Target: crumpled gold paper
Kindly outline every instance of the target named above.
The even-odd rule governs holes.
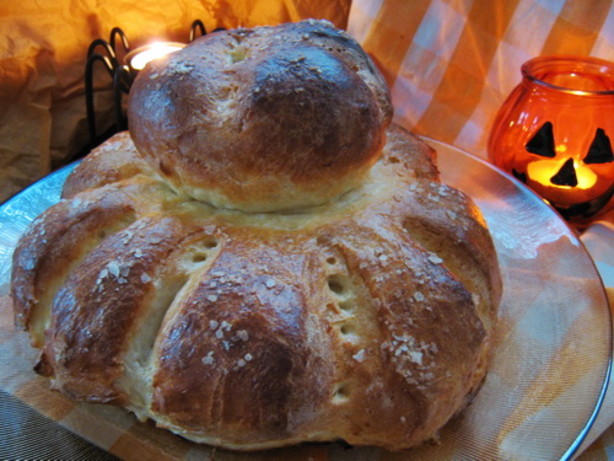
[[[0,3],[0,125],[0,203],[30,184],[68,161],[88,146],[89,138],[85,113],[84,74],[88,45],[97,38],[108,40],[113,27],[119,27],[126,33],[131,49],[157,39],[188,42],[189,28],[194,20],[201,19],[209,32],[217,27],[232,28],[240,26],[249,27],[295,21],[310,17],[328,19],[340,28],[346,28],[351,0],[330,2],[323,0],[184,0],[180,2],[164,2],[157,0],[109,0],[102,2],[95,0],[66,0],[57,2],[19,1],[8,0]],[[95,69],[96,89],[103,97],[96,99],[98,133],[115,123],[110,77],[101,66]]]

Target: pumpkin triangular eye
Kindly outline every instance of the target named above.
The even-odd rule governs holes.
[[[553,125],[550,121],[544,123],[528,142],[526,143],[525,148],[528,152],[545,157],[554,158],[556,155],[554,146]]]
[[[568,186],[573,187],[577,186],[578,182],[576,172],[574,166],[573,159],[569,158],[564,164],[558,172],[550,179],[551,183],[561,186]]]
[[[588,152],[583,162],[587,164],[606,163],[614,161],[614,156],[610,142],[610,140],[603,129],[597,128],[595,135]]]

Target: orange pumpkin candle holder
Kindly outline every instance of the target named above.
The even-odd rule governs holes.
[[[569,56],[544,56],[527,61],[522,67],[522,81],[512,92],[498,112],[488,143],[489,159],[496,165],[521,180],[560,211],[563,216],[571,220],[586,218],[595,214],[609,202],[614,194],[614,156],[612,150],[614,135],[614,63],[594,58]]]

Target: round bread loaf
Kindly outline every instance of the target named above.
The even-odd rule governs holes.
[[[321,204],[357,186],[376,159],[383,145],[385,129],[393,115],[387,85],[366,54],[354,40],[325,21],[305,21],[277,26],[219,32],[204,36],[164,60],[155,61],[139,74],[130,92],[129,117],[131,134],[138,150],[174,187],[195,198],[220,207],[252,211],[269,211]]]
[[[33,344],[42,350],[36,371],[51,378],[52,386],[74,399],[119,404],[190,440],[238,450],[256,450],[310,441],[336,441],[401,450],[427,440],[470,402],[486,375],[501,284],[494,246],[481,215],[468,196],[439,182],[434,150],[395,124],[386,127],[389,114],[388,98],[380,77],[352,40],[326,23],[309,21],[293,25],[227,32],[207,38],[177,56],[150,66],[131,101],[131,132],[117,134],[85,158],[66,181],[63,199],[33,222],[14,252],[11,288],[17,325],[28,330]],[[325,85],[306,90],[312,99],[296,99],[292,89],[304,71],[293,71],[292,59],[315,60],[343,97],[333,97]],[[263,72],[280,80],[260,89],[275,95],[259,106],[254,84]],[[248,73],[231,71],[229,66],[228,44],[235,44],[236,61],[255,60]],[[221,99],[219,75],[235,78],[234,99]],[[184,57],[209,63],[190,73]],[[288,74],[280,73],[276,59],[287,63]],[[347,107],[366,108],[352,115]],[[275,45],[267,56],[266,42]]]

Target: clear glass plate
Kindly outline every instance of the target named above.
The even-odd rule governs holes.
[[[443,429],[441,446],[423,448],[415,459],[558,459],[571,457],[581,443],[593,422],[605,395],[611,368],[612,342],[612,320],[605,291],[592,259],[573,230],[539,197],[519,182],[482,160],[436,141],[429,141],[437,150],[442,180],[470,195],[482,211],[493,237],[503,274],[504,290],[500,309],[496,350],[488,376],[478,396],[464,414]]]
[[[309,444],[271,452],[271,459],[303,459],[384,460],[482,459],[495,460],[528,460],[569,458],[580,445],[595,418],[606,391],[611,365],[612,341],[612,322],[605,292],[592,260],[575,234],[557,214],[538,197],[517,181],[477,158],[435,141],[429,141],[439,152],[439,163],[443,181],[465,192],[473,198],[482,211],[493,236],[503,273],[504,291],[500,311],[495,352],[492,365],[483,387],[469,408],[442,430],[439,443],[426,445],[402,453],[390,453],[374,448],[348,448],[339,444]],[[60,189],[71,168],[67,167],[45,178],[0,206],[0,297],[7,295],[12,252],[25,227],[41,212],[59,199]],[[168,436],[150,426],[133,421],[128,425],[119,408],[101,410],[101,406],[83,404],[83,411],[109,424],[138,427],[133,433],[153,449],[169,457]],[[1,369],[15,366],[15,362],[32,361],[31,355],[18,357],[25,350],[21,333],[7,334],[0,363],[0,388],[9,393],[14,387],[12,383],[32,378],[16,375],[32,373],[31,366],[21,366],[22,371]],[[268,459],[268,453],[248,454],[229,453],[219,449],[214,455],[217,460]],[[211,456],[210,448],[182,442],[181,456]],[[107,440],[96,440],[96,433],[89,431],[86,438],[106,449],[113,451]],[[16,342],[14,354],[10,353],[11,341]]]

